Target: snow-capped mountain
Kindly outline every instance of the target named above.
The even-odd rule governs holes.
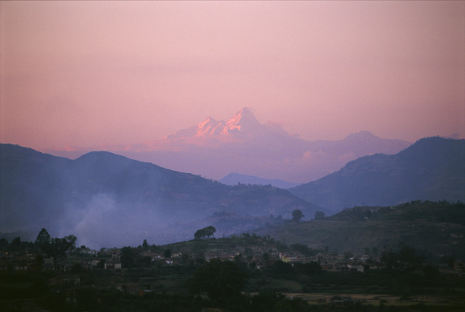
[[[240,110],[231,118],[225,121],[223,120],[218,121],[211,117],[207,118],[196,126],[181,130],[165,138],[165,141],[169,142],[173,142],[185,141],[194,144],[206,139],[220,140],[229,142],[249,139],[253,139],[255,137],[278,132],[284,133],[284,131],[276,126],[271,126],[267,124],[261,124],[256,118],[251,109],[245,107]]]
[[[343,167],[347,162],[362,156],[376,153],[395,154],[407,147],[410,143],[404,141],[380,138],[366,131],[352,134],[341,140],[329,141],[331,140],[309,141],[288,133],[278,125],[259,122],[250,108],[243,108],[228,120],[219,120],[209,117],[196,125],[179,131],[162,139],[142,144],[120,147],[100,147],[138,160],[146,161],[175,170],[194,173],[215,179],[219,179],[231,172],[240,172],[247,175],[258,176],[267,179],[279,179],[298,183],[306,182],[320,178]],[[54,154],[69,157],[77,156],[66,152],[54,151],[46,151]],[[82,150],[81,154],[89,150]]]

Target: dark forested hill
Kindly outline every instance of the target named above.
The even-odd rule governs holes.
[[[166,242],[181,239],[191,238],[196,224],[218,212],[229,213],[235,215],[258,217],[274,215],[290,216],[292,209],[300,209],[308,216],[312,215],[315,209],[312,205],[296,197],[287,191],[267,186],[229,186],[191,174],[173,171],[148,163],[140,162],[107,152],[91,152],[75,160],[56,157],[18,146],[7,144],[0,144],[0,232],[19,231],[33,231],[45,227],[58,234],[75,233],[86,243],[94,246],[117,245],[139,242],[141,239],[148,238],[155,242]],[[235,229],[227,229],[229,233]]]
[[[362,157],[349,163],[340,170],[321,179],[289,189],[296,195],[308,201],[323,207],[327,213],[333,213],[341,210],[359,205],[392,205],[414,200],[432,200],[465,201],[465,140],[457,140],[435,137],[422,139],[406,149],[394,155],[379,154]]]

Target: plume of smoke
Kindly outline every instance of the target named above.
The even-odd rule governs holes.
[[[174,215],[170,218],[165,214],[161,214],[156,207],[151,207],[134,203],[129,203],[116,199],[118,198],[115,194],[107,193],[99,193],[92,196],[85,205],[81,205],[73,204],[73,209],[68,209],[67,221],[63,223],[62,229],[59,231],[63,236],[71,233],[77,236],[79,245],[85,245],[91,248],[96,249],[104,247],[120,247],[129,245],[133,246],[141,244],[144,239],[156,244],[165,243],[191,238],[194,228],[183,228],[183,224],[188,220],[187,216]]]
[[[112,219],[117,209],[114,198],[109,194],[98,194],[93,196],[87,206],[81,213],[81,219],[76,223],[73,231],[78,238],[80,243],[92,248],[96,248],[101,247],[101,243],[107,242],[110,243],[118,232],[118,230],[113,226],[108,226],[108,221]]]

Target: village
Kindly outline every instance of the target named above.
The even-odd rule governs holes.
[[[268,237],[263,237],[247,233],[224,238],[200,237],[188,241],[159,246],[149,244],[145,239],[140,246],[132,247],[91,249],[85,246],[76,246],[77,238],[71,235],[64,238],[52,238],[44,228],[39,234],[35,242],[26,242],[16,238],[10,242],[0,238],[0,274],[5,280],[0,279],[0,288],[8,290],[3,294],[8,298],[8,291],[16,292],[21,289],[26,294],[44,289],[64,300],[62,304],[78,307],[89,300],[101,300],[94,294],[119,294],[133,298],[144,298],[148,296],[190,296],[191,290],[190,284],[193,276],[201,269],[219,261],[233,264],[249,277],[244,292],[250,294],[259,293],[267,289],[287,294],[292,297],[297,293],[319,293],[330,287],[334,288],[334,282],[349,276],[353,283],[378,276],[382,279],[392,273],[401,275],[414,272],[426,272],[421,274],[437,281],[438,274],[462,281],[465,272],[463,263],[459,261],[446,264],[439,264],[430,273],[414,250],[407,249],[398,253],[390,253],[382,252],[380,256],[376,250],[368,250],[363,254],[355,255],[350,252],[337,253],[326,248],[319,250],[311,249],[304,245],[287,245]],[[337,292],[324,300],[320,296],[316,300],[320,303],[345,304],[359,302],[348,296],[339,296]],[[14,276],[14,284],[7,282],[9,276]],[[349,289],[361,287],[348,285]],[[410,258],[401,257],[402,252]],[[338,291],[345,294],[344,287]]]
[[[288,246],[269,237],[260,237],[254,234],[245,233],[241,235],[227,238],[197,238],[191,241],[182,242],[161,246],[149,245],[146,240],[138,247],[109,248],[94,250],[84,246],[74,246],[75,240],[59,254],[40,247],[40,233],[35,243],[23,242],[18,238],[10,243],[2,242],[0,252],[0,271],[45,271],[62,272],[105,271],[118,272],[139,269],[145,270],[184,266],[191,267],[215,259],[238,262],[257,270],[262,270],[276,262],[280,262],[291,265],[314,263],[322,270],[335,272],[354,271],[363,273],[368,270],[375,270],[385,268],[380,257],[376,251],[367,250],[366,254],[355,255],[350,252],[340,253],[334,251],[310,249],[306,246],[297,244]],[[441,270],[459,274],[464,274],[464,264],[456,260],[452,267],[443,266]],[[46,238],[45,241],[54,239]]]
[[[91,249],[85,246],[70,246],[63,254],[55,256],[29,242],[12,242],[8,245],[3,243],[0,252],[0,271],[47,271],[66,272],[86,270],[96,270],[119,271],[127,269],[191,265],[214,259],[240,262],[259,270],[277,261],[290,264],[303,263],[318,263],[324,271],[356,271],[361,272],[378,269],[381,265],[379,257],[365,254],[355,255],[347,252],[342,254],[321,250],[314,250],[302,245],[287,246],[270,238],[247,234],[218,239],[212,238],[195,240],[162,246],[148,245],[146,240],[142,245],[135,247]]]

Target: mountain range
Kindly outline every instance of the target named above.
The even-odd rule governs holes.
[[[95,247],[140,243],[144,239],[157,243],[170,242],[192,238],[193,232],[207,222],[214,225],[217,219],[219,223],[217,235],[230,234],[234,229],[233,223],[229,222],[229,228],[224,228],[225,219],[240,221],[245,216],[254,220],[249,225],[256,227],[262,222],[270,222],[279,215],[289,218],[293,209],[300,209],[309,217],[318,208],[298,198],[287,191],[269,186],[245,185],[229,186],[191,174],[173,171],[148,163],[141,162],[107,152],[92,152],[73,160],[41,153],[28,148],[7,144],[0,144],[0,232],[20,231],[37,233],[44,226],[54,235],[77,234],[83,244]],[[247,226],[242,226],[240,230],[247,231]]]
[[[394,155],[379,154],[362,157],[350,162],[341,169],[323,178],[289,189],[295,195],[325,208],[326,213],[334,213],[346,208],[363,205],[392,205],[415,200],[432,200],[465,201],[465,140],[458,140],[433,137],[419,140],[408,148]]]
[[[379,138],[367,131],[363,131],[349,135],[343,139],[334,141],[328,140],[308,141],[296,135],[291,135],[278,125],[271,123],[260,123],[250,108],[243,108],[228,120],[219,120],[209,117],[196,125],[179,131],[162,139],[144,143],[125,146],[104,146],[103,149],[135,159],[155,163],[161,166],[183,172],[189,172],[215,179],[219,179],[232,172],[239,172],[245,175],[261,177],[267,179],[277,179],[299,183],[315,180],[343,167],[348,161],[367,155],[376,153],[395,154],[411,144],[405,141]],[[48,150],[51,154],[67,157],[76,157],[84,153],[95,149],[87,149],[83,148],[70,151]]]
[[[286,190],[267,185],[241,184],[230,186],[192,174],[174,171],[146,162],[141,162],[108,152],[90,152],[74,160],[42,153],[16,145],[0,144],[0,232],[21,232],[36,233],[44,226],[54,235],[77,234],[82,243],[93,247],[131,245],[138,244],[145,238],[154,243],[165,243],[191,238],[196,229],[210,225],[217,227],[219,236],[243,232],[273,224],[277,225],[290,218],[293,209],[301,209],[306,219],[312,218],[317,210],[323,211],[328,215],[349,207],[391,205],[414,200],[430,200],[465,201],[465,140],[457,140],[435,137],[422,139],[395,155],[376,154],[362,157],[349,163],[341,169],[323,178]]]

